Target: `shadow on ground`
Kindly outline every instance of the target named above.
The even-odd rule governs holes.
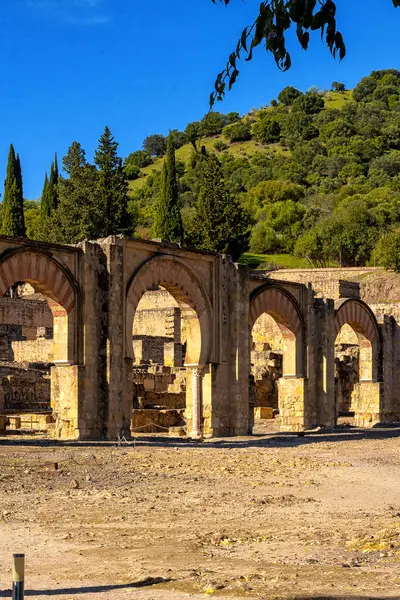
[[[92,586],[76,588],[63,588],[52,590],[25,590],[25,596],[40,596],[73,595],[89,593],[93,594],[98,593],[111,592],[117,590],[126,590],[147,587],[170,581],[160,578],[155,578],[152,580],[146,580],[130,584],[96,586]],[[296,596],[290,596],[290,600],[400,600],[400,596],[372,596],[367,594],[362,596],[358,595],[318,595]],[[0,598],[7,598],[12,597],[12,590],[0,590]],[[284,600],[284,595],[281,599]]]
[[[62,588],[50,590],[25,590],[25,596],[41,596],[72,595],[89,593],[93,594],[96,593],[100,593],[125,589],[134,589],[148,587],[163,583],[167,583],[173,581],[172,579],[166,579],[161,577],[151,578],[150,577],[140,581],[128,584],[105,585],[101,586],[93,586],[74,588]],[[0,598],[7,598],[12,597],[12,592],[10,588],[9,590],[0,590]]]
[[[159,447],[190,447],[215,448],[246,448],[257,447],[261,448],[286,447],[298,447],[310,444],[323,443],[332,443],[365,440],[380,440],[396,438],[400,438],[400,424],[393,426],[381,426],[370,429],[363,429],[347,427],[339,427],[335,429],[314,431],[299,434],[293,433],[278,433],[256,434],[244,438],[233,438],[213,439],[202,442],[180,437],[171,437],[163,435],[143,435],[137,436],[127,441],[118,442],[101,440],[97,441],[62,441],[43,437],[39,438],[31,437],[22,439],[7,433],[0,437],[0,446],[73,447],[132,447],[136,446]]]

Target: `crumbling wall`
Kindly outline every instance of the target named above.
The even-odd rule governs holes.
[[[268,273],[268,276],[272,279],[284,280],[303,284],[309,282],[318,296],[335,300],[342,298],[360,298],[360,283],[351,279],[362,278],[369,275],[377,275],[384,272],[383,268],[379,267],[343,267],[341,268],[294,269],[283,269]]]
[[[48,372],[37,370],[16,368],[12,365],[0,367],[1,385],[5,410],[13,411],[22,410],[26,411],[47,410],[50,408],[50,378]]]
[[[353,392],[357,383],[359,383],[359,346],[336,345],[335,348],[335,389],[337,410],[338,414],[343,413],[355,412],[355,405]]]
[[[42,300],[34,300],[25,298],[18,298],[0,297],[0,323],[21,326],[28,328],[46,327],[53,328],[53,317],[50,308],[46,301]]]
[[[154,367],[140,368],[134,367],[133,370],[134,395],[133,400],[133,408],[139,408],[179,409],[185,408],[186,392],[186,369],[174,368],[169,367],[153,366]]]
[[[145,293],[142,297],[135,314],[133,329],[133,345],[136,364],[155,364],[179,367],[183,365],[183,350],[181,342],[181,332],[182,326],[180,309],[172,296],[164,290],[156,290]]]
[[[253,327],[252,334],[252,349],[250,359],[253,390],[255,409],[263,407],[266,407],[278,410],[278,388],[277,381],[283,374],[282,363],[284,348],[284,342],[279,327],[270,316],[266,314],[262,314],[257,320]],[[256,415],[261,415],[262,411],[256,411]]]

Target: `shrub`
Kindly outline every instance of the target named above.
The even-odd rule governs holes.
[[[132,163],[125,165],[124,170],[127,179],[130,180],[134,180],[138,178],[140,174],[140,168],[136,165]]]
[[[259,141],[264,144],[272,143],[280,141],[281,136],[281,127],[279,123],[276,119],[270,118],[264,118],[255,124],[253,130],[254,137]]]
[[[243,121],[238,121],[238,122],[228,126],[223,129],[223,135],[232,142],[246,141],[250,140],[252,136],[251,132],[251,128],[249,124]]]
[[[310,91],[305,94],[298,97],[293,103],[293,111],[303,112],[309,115],[313,115],[319,113],[324,107],[324,99],[321,94],[313,91]]]
[[[387,269],[393,270],[396,272],[400,272],[400,229],[396,229],[383,236],[378,242],[373,252],[373,257],[376,262]]]
[[[287,106],[291,106],[295,100],[299,97],[303,95],[301,91],[292,86],[287,86],[282,90],[278,96],[278,99],[281,104],[283,104]]]
[[[135,165],[140,168],[143,168],[152,164],[153,160],[148,152],[142,150],[138,150],[130,154],[125,160],[125,166],[131,165]]]
[[[227,149],[228,147],[226,143],[221,140],[216,140],[214,143],[214,147],[217,151],[221,152]]]
[[[201,136],[211,136],[220,134],[228,122],[227,116],[218,112],[211,111],[204,116],[200,124],[199,132]]]

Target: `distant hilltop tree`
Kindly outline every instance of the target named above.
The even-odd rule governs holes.
[[[346,91],[345,84],[340,82],[335,81],[332,83],[331,90],[332,91],[342,93]]]

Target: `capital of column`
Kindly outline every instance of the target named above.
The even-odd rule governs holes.
[[[191,372],[194,377],[200,377],[205,367],[205,365],[195,365],[185,364],[184,366]]]

